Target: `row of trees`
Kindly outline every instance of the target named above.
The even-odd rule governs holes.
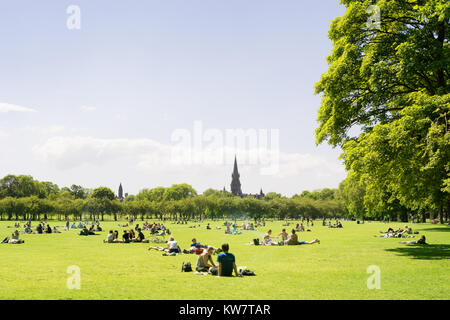
[[[67,217],[78,220],[87,219],[95,219],[104,220],[105,218],[117,220],[125,216],[133,216],[138,219],[199,219],[203,218],[266,217],[283,219],[289,217],[309,217],[314,218],[342,216],[346,215],[346,210],[337,196],[338,189],[324,189],[320,191],[307,192],[288,198],[276,193],[268,193],[261,201],[252,197],[242,198],[233,196],[230,192],[210,189],[199,195],[193,187],[187,184],[177,184],[167,188],[159,187],[152,189],[143,189],[136,195],[130,195],[121,203],[116,197],[113,191],[105,187],[101,187],[91,190],[74,185],[69,188],[60,188],[56,185],[48,182],[40,182],[29,176],[16,176],[10,175],[0,180],[0,220],[30,220],[53,219],[63,220]],[[43,192],[43,186],[52,185],[51,192]]]

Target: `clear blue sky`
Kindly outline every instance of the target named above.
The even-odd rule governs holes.
[[[147,158],[171,146],[171,134],[180,127],[191,131],[195,120],[202,121],[203,127],[221,130],[238,128],[247,129],[280,129],[280,151],[283,155],[279,175],[265,176],[251,166],[240,166],[243,192],[274,191],[290,195],[309,188],[336,187],[346,175],[338,158],[340,151],[325,145],[315,147],[314,132],[320,97],[314,95],[313,86],[327,69],[325,58],[331,50],[331,43],[327,37],[330,21],[345,12],[338,0],[305,1],[299,0],[240,0],[58,1],[17,1],[0,2],[0,175],[25,173],[41,180],[51,180],[62,186],[74,183],[89,187],[105,185],[116,190],[121,181],[126,192],[135,193],[142,188],[184,182],[190,183],[200,192],[209,187],[230,189],[232,165],[175,167],[166,162],[150,165]],[[68,5],[78,5],[81,10],[81,30],[67,30]]]

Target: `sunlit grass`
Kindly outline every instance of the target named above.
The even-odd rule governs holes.
[[[161,252],[147,250],[149,244],[103,244],[109,229],[118,230],[122,234],[117,222],[102,222],[103,232],[97,236],[79,236],[76,230],[59,234],[21,235],[26,244],[16,245],[0,244],[0,299],[446,299],[450,298],[450,285],[448,279],[450,272],[450,228],[446,226],[423,224],[412,224],[413,229],[427,236],[430,246],[409,246],[398,243],[399,239],[372,237],[381,230],[385,230],[389,227],[382,223],[367,223],[359,226],[354,222],[344,222],[344,229],[332,229],[322,226],[317,222],[310,232],[299,233],[299,239],[309,240],[319,237],[321,244],[284,247],[255,247],[247,244],[270,228],[277,234],[283,228],[280,221],[271,222],[256,231],[245,231],[239,236],[225,235],[223,230],[215,230],[222,222],[211,222],[212,230],[206,230],[206,222],[202,223],[200,228],[189,228],[193,223],[186,225],[167,224],[182,248],[187,248],[193,236],[203,243],[219,246],[227,241],[236,257],[238,266],[246,266],[257,273],[257,277],[231,278],[220,278],[180,272],[182,261],[189,261],[195,266],[197,255],[162,256]],[[81,267],[81,290],[67,290],[66,282],[69,275],[65,272],[70,264]],[[381,267],[381,289],[368,290],[366,283],[369,275],[365,272],[370,264]],[[0,222],[0,235],[2,239],[12,233],[14,222]],[[62,222],[54,221],[50,225],[63,226]],[[388,226],[404,226],[404,223],[392,223]]]

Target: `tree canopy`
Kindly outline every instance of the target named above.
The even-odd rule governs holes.
[[[450,209],[450,148],[449,117],[450,95],[449,67],[450,63],[449,28],[450,6],[447,0],[418,0],[380,1],[376,2],[381,14],[379,24],[375,27],[368,23],[372,1],[341,0],[346,7],[346,13],[332,22],[329,34],[334,46],[332,52],[327,58],[329,68],[316,85],[316,93],[322,95],[322,102],[318,114],[319,125],[316,131],[316,143],[322,143],[326,141],[333,146],[340,146],[343,150],[342,158],[351,177],[343,186],[348,201],[361,192],[360,187],[364,189],[364,208],[369,212],[380,212],[392,208],[417,212],[438,211],[442,222],[445,210],[448,217]],[[349,182],[358,180],[358,187],[351,192]],[[352,204],[354,210],[361,210],[360,196],[357,203]]]

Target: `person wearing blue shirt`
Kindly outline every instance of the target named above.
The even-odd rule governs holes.
[[[219,263],[218,273],[218,277],[223,276],[232,276],[233,271],[233,269],[236,276],[239,276],[235,262],[235,256],[231,253],[227,252],[229,251],[229,244],[225,243],[222,247],[223,252],[219,254],[217,258],[217,262]]]
[[[192,249],[194,247],[200,249],[208,247],[205,245],[203,245],[199,242],[197,242],[196,238],[193,238],[192,241],[191,245],[190,245]]]

